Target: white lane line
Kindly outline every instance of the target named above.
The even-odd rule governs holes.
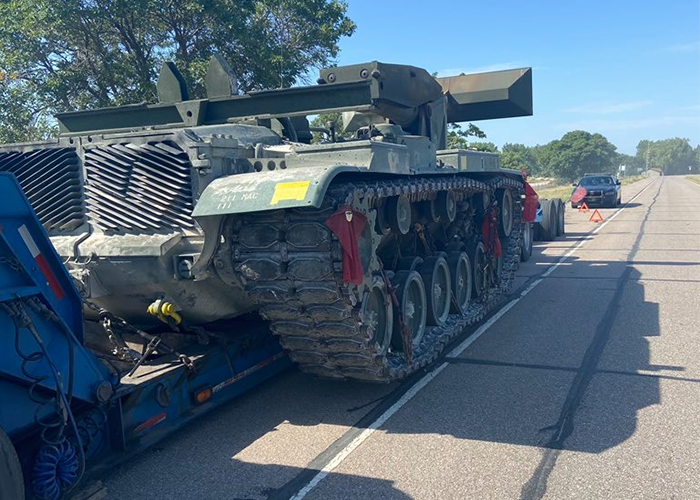
[[[449,365],[447,363],[443,363],[420,379],[395,403],[382,414],[345,447],[341,450],[301,489],[289,500],[302,500],[325,478],[336,468],[356,449],[363,443],[378,429]],[[571,249],[545,271],[540,278],[534,281],[516,297],[500,309],[492,316],[471,335],[449,353],[447,357],[456,357],[460,355],[502,317],[577,250],[590,239],[585,238],[580,241]],[[606,221],[595,229],[592,233],[597,233],[604,227],[655,182],[653,181],[620,208]]]
[[[656,184],[657,181],[652,181],[645,187],[636,195],[627,202],[626,202],[624,206],[619,209],[606,221],[601,225],[591,232],[592,234],[596,234],[611,221],[620,213],[627,207],[627,205],[636,199],[650,187]]]

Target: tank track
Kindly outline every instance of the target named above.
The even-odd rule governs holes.
[[[263,317],[271,322],[271,328],[293,360],[306,372],[329,378],[389,382],[401,379],[434,361],[447,344],[468,326],[478,322],[494,308],[509,289],[519,264],[522,239],[520,200],[524,187],[523,182],[500,175],[484,181],[458,176],[430,179],[409,179],[332,185],[320,209],[294,209],[248,214],[233,220],[230,229],[232,264]],[[340,206],[348,204],[368,217],[373,243],[369,277],[364,281],[380,279],[380,263],[375,254],[378,237],[375,228],[377,204],[384,198],[405,194],[414,203],[434,198],[439,191],[453,190],[462,201],[477,193],[491,194],[504,187],[513,190],[513,233],[503,241],[503,265],[499,284],[472,300],[465,314],[451,314],[444,326],[426,327],[424,337],[408,360],[403,352],[380,353],[378,344],[371,342],[372,334],[362,323],[360,307],[363,286],[347,285],[342,279],[342,249],[338,240],[324,223]],[[475,213],[467,204],[459,202],[457,216],[451,224],[468,225]]]

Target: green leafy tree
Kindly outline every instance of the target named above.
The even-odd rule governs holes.
[[[45,117],[60,111],[156,100],[155,83],[160,62],[173,59],[188,81],[192,97],[203,97],[202,79],[210,56],[217,52],[228,60],[237,75],[240,89],[244,91],[289,86],[299,79],[304,79],[309,68],[330,64],[339,52],[338,40],[354,33],[355,25],[346,15],[347,4],[340,0],[6,0],[0,3],[0,67],[3,71],[0,89],[0,103],[5,103],[22,96],[27,99],[29,110],[12,119],[0,114],[0,128],[4,137],[18,136],[28,140],[44,134]]]
[[[491,142],[481,141],[474,141],[468,143],[468,149],[479,151],[495,153],[498,152],[498,148],[495,144]]]
[[[578,130],[567,133],[561,139],[553,141],[541,148],[538,154],[544,174],[564,180],[571,181],[578,180],[585,172],[609,172],[617,170],[617,158],[616,147],[600,134],[587,132]]]
[[[486,134],[479,128],[472,124],[470,122],[464,130],[460,124],[448,124],[447,147],[449,149],[468,149],[470,146],[469,138],[473,137],[480,138],[486,138]]]
[[[619,153],[617,157],[617,164],[625,166],[625,175],[629,176],[638,174],[642,170],[644,169],[644,165],[639,163],[638,158],[635,156]]]
[[[335,127],[337,136],[345,136],[342,132],[343,123],[342,120],[342,114],[339,112],[327,113],[318,115],[310,121],[310,127],[324,129],[330,131],[328,125],[331,124]],[[313,142],[316,143],[320,142],[326,134],[324,134],[317,132],[313,132]]]
[[[646,165],[648,158],[648,166],[659,168],[666,174],[671,175],[677,174],[679,175],[691,173],[697,170],[698,166],[697,153],[690,144],[689,139],[679,138],[673,138],[656,141],[641,140],[637,147],[637,157],[639,160],[643,159]]]
[[[529,147],[523,144],[515,143],[507,143],[503,145],[500,161],[502,167],[515,170],[526,170],[529,175],[538,175],[541,169],[537,161],[534,148]]]

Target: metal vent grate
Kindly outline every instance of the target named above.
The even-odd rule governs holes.
[[[75,229],[85,222],[85,215],[78,156],[73,148],[50,148],[24,152],[12,151],[0,151],[0,171],[13,173],[17,178],[23,190],[47,232],[68,231]]]
[[[117,144],[93,147],[85,150],[85,166],[87,178],[87,202],[91,221],[103,230],[134,232],[195,227],[192,217],[191,163],[185,152],[172,141],[139,144]]]

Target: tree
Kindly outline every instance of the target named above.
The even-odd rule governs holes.
[[[328,130],[328,124],[333,122],[337,136],[344,136],[342,131],[343,127],[342,114],[339,112],[334,112],[332,113],[328,113],[320,114],[311,120],[310,126],[316,128],[320,128]],[[322,135],[318,132],[313,132],[313,143],[319,143],[322,139]]]
[[[541,148],[539,154],[544,174],[564,180],[571,181],[578,180],[585,172],[609,172],[617,169],[617,158],[616,147],[603,136],[597,133],[593,134],[580,130],[567,133],[561,139],[553,141]]]
[[[228,60],[237,75],[240,89],[244,91],[289,86],[304,76],[310,67],[327,65],[338,55],[338,39],[354,33],[355,25],[346,15],[347,4],[339,0],[7,0],[0,3],[0,66],[3,70],[0,103],[11,101],[18,95],[29,98],[31,116],[21,115],[18,123],[0,116],[0,128],[4,135],[25,135],[28,140],[42,134],[43,118],[60,111],[155,100],[155,83],[160,62],[173,59],[189,83],[192,97],[203,97],[202,79],[210,56],[217,52]]]
[[[468,149],[479,151],[495,153],[499,151],[495,144],[491,142],[481,141],[474,141],[468,143]]]
[[[500,161],[502,167],[515,170],[521,170],[525,169],[529,175],[537,175],[541,170],[535,156],[534,149],[523,144],[513,143],[507,143],[503,145]]]
[[[636,156],[619,153],[617,156],[617,164],[625,166],[625,175],[629,176],[637,174],[639,171],[644,169],[644,165],[640,164]]]
[[[697,154],[690,144],[689,139],[675,138],[656,141],[643,140],[638,143],[637,150],[637,158],[644,158],[645,164],[648,157],[648,166],[661,168],[667,174],[687,174],[695,171],[698,165]]]
[[[470,145],[468,137],[486,138],[486,134],[476,126],[470,123],[469,123],[466,130],[462,129],[461,125],[457,124],[448,124],[447,147],[449,149],[468,149]]]

